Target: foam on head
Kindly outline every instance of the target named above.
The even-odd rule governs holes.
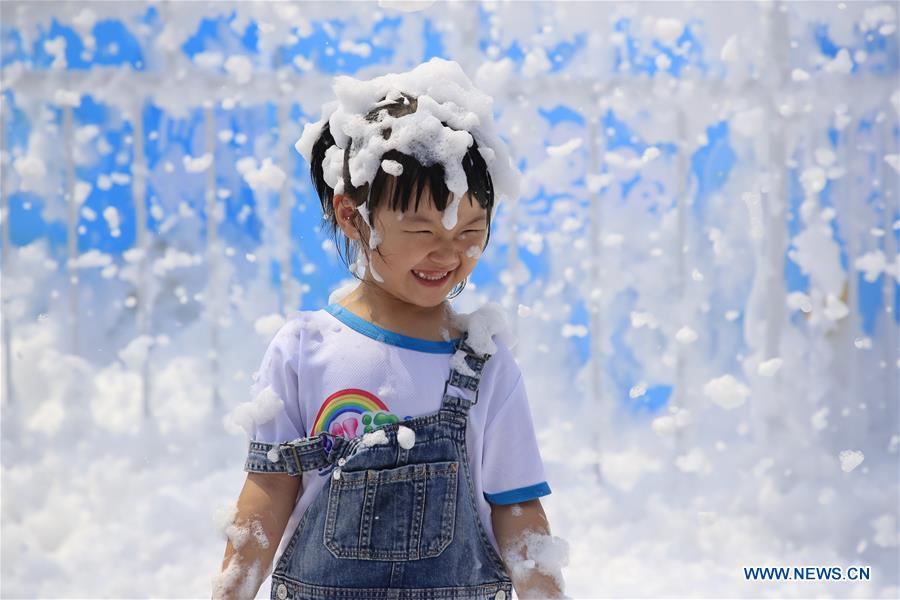
[[[449,229],[455,226],[459,201],[469,189],[461,161],[474,139],[491,175],[496,199],[494,206],[503,198],[516,198],[520,188],[520,175],[494,128],[491,97],[474,87],[458,63],[438,58],[433,58],[408,72],[388,74],[366,81],[347,76],[336,77],[332,86],[337,99],[323,105],[319,121],[307,124],[294,148],[310,163],[312,149],[327,121],[336,145],[327,149],[322,166],[325,182],[338,194],[345,192],[342,178],[344,150],[350,146],[349,163],[350,183],[357,188],[373,182],[385,151],[396,150],[414,158],[424,166],[440,163],[444,169],[446,186],[455,197],[445,210],[444,226]],[[416,111],[396,118],[383,111],[374,123],[364,118],[371,110],[399,101],[408,102],[404,94],[416,98]],[[390,135],[386,140],[383,132],[390,128]]]

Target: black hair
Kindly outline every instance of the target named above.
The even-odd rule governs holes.
[[[413,157],[392,149],[382,155],[380,160],[392,160],[402,165],[402,175],[394,176],[384,171],[380,165],[371,184],[354,187],[350,181],[349,166],[350,147],[344,150],[342,174],[345,195],[352,199],[355,206],[365,204],[370,223],[374,225],[376,212],[385,200],[392,211],[407,212],[415,189],[414,210],[418,210],[420,197],[425,189],[429,190],[433,204],[439,212],[447,207],[451,192],[446,186],[444,166],[438,162],[425,166]],[[337,238],[340,230],[333,206],[334,190],[325,182],[322,165],[327,151],[335,143],[327,120],[311,151],[310,176],[321,203],[324,221],[330,221],[331,232],[342,260],[347,266],[351,251],[351,240],[345,236],[342,245]],[[469,202],[473,199],[487,211],[487,234],[482,251],[486,248],[490,238],[491,217],[494,203],[493,183],[486,163],[474,139],[461,161],[467,181]],[[384,105],[384,99],[365,115],[366,120],[373,123],[381,120],[384,113],[396,117],[414,113],[417,107],[416,98],[401,92],[402,97],[395,102]],[[360,235],[361,246],[368,248],[368,233],[361,230],[361,217],[354,213],[351,223]],[[460,287],[448,297],[453,298],[461,292],[465,285],[465,279]],[[383,130],[383,137],[388,140],[392,130],[388,127]],[[375,249],[381,255],[380,246]]]

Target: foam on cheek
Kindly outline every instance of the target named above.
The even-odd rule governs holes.
[[[371,224],[369,218],[369,214],[367,206],[365,204],[361,204],[356,207],[356,209],[360,214],[370,234],[370,238],[369,243],[370,249],[375,249],[379,242],[377,232]]]
[[[376,228],[370,228],[370,238],[369,245],[370,249],[375,250],[379,244],[381,240],[381,238]]]
[[[360,279],[364,279],[368,263],[366,255],[363,251],[358,242],[354,241],[354,245],[356,246],[356,259],[350,266],[351,269]]]
[[[369,233],[369,249],[375,251],[382,240],[378,231],[372,224],[369,217],[369,211],[364,203],[356,207],[368,229]],[[380,275],[368,259],[361,255],[356,272],[361,278],[365,277],[366,267],[371,272],[374,280],[383,284],[384,280]]]
[[[378,282],[382,283],[385,281],[375,269],[373,264],[369,264],[369,270],[370,270],[372,274],[374,279]]]

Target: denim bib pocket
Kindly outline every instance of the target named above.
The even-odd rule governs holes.
[[[392,468],[351,471],[336,471],[337,475],[329,481],[327,506],[323,536],[324,547],[336,558],[367,560],[409,561],[439,556],[454,538],[459,461],[441,461],[406,465]]]

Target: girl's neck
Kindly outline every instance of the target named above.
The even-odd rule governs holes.
[[[462,334],[451,322],[453,312],[449,302],[445,300],[440,305],[432,307],[424,307],[408,303],[385,292],[376,285],[364,280],[350,293],[337,303],[366,320],[388,330],[411,337],[434,341],[445,341],[442,331],[444,329],[452,340],[458,337]]]

